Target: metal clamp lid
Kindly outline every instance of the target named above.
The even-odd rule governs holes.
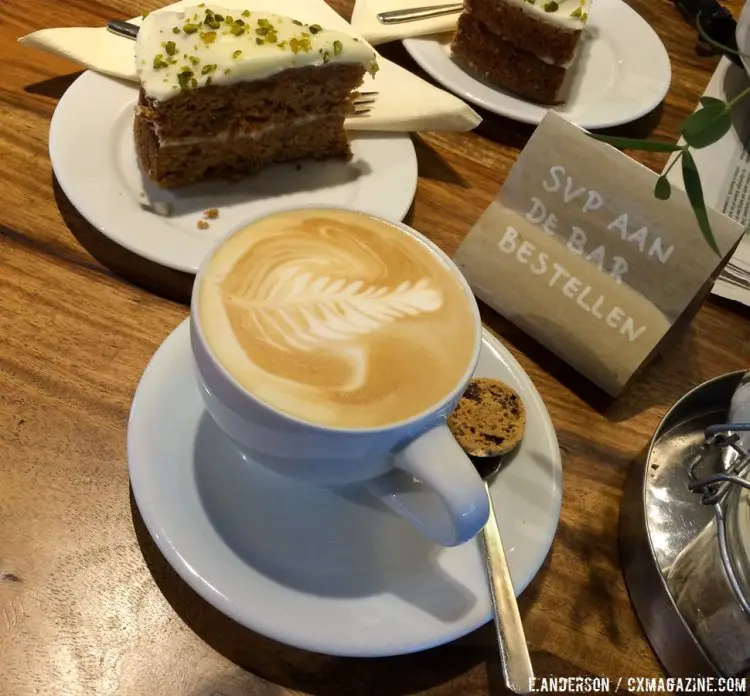
[[[750,604],[741,587],[731,561],[727,543],[726,526],[727,498],[735,485],[750,490],[750,481],[746,480],[750,472],[750,454],[739,442],[738,432],[750,432],[750,423],[733,423],[709,426],[705,431],[705,442],[688,466],[689,491],[702,494],[702,504],[714,507],[720,553],[727,579],[735,597],[745,613],[750,616]],[[698,466],[712,450],[729,454],[729,458],[723,459],[728,464],[723,472],[712,474],[704,478],[699,478],[697,472]]]

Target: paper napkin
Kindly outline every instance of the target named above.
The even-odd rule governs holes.
[[[377,18],[377,14],[387,11],[427,7],[449,4],[452,0],[355,0],[351,23],[354,30],[373,45],[379,44],[398,39],[446,32],[454,30],[459,16],[458,12],[429,19],[413,21],[387,25],[381,23]]]
[[[481,122],[480,116],[461,100],[445,91],[437,88],[385,58],[378,56],[379,71],[374,78],[365,76],[364,91],[376,91],[378,95],[368,115],[349,118],[347,126],[350,130],[411,131],[469,131]],[[134,44],[132,40],[117,36],[102,27],[98,28],[63,28],[39,30],[19,39],[19,43],[62,56],[100,73],[132,81],[137,81],[134,58]],[[323,0],[284,0],[283,4],[275,0],[216,0],[216,4],[231,9],[240,8],[288,15],[307,23],[316,23],[351,34],[358,35],[354,29]],[[183,0],[156,11],[171,10],[196,4],[196,0]],[[142,21],[140,17],[131,21],[138,24]]]

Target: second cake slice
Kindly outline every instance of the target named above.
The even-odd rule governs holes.
[[[568,70],[573,62],[588,15],[589,0],[464,0],[464,10],[460,17],[451,48],[455,59],[491,83],[532,101],[549,104],[564,102],[564,85]]]

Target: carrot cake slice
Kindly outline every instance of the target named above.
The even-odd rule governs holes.
[[[350,158],[351,152],[343,121],[352,111],[353,97],[365,74],[377,72],[376,54],[367,43],[343,33],[279,15],[202,4],[179,11],[160,11],[146,16],[139,31],[135,49],[136,65],[141,84],[134,125],[135,144],[140,166],[148,178],[165,188],[175,188],[210,179],[233,179],[249,175],[273,163],[310,158]]]
[[[464,6],[451,47],[453,57],[490,83],[533,101],[549,104],[561,103],[565,98],[566,77],[573,63],[588,15],[590,0],[464,0]]]

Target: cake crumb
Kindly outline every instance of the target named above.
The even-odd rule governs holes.
[[[197,225],[198,229],[204,230],[209,228],[209,223],[204,220],[198,220]]]
[[[211,208],[207,210],[203,212],[203,214],[206,219],[217,219],[219,216],[219,210],[216,208]]]

